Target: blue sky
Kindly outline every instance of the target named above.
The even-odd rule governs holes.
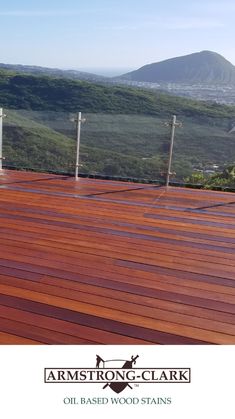
[[[37,0],[0,0],[0,20],[1,34],[0,61],[7,63],[16,63],[65,68],[137,68],[145,64],[206,49],[218,52],[235,64],[235,50],[234,46],[235,32],[235,0],[222,0],[218,1],[206,0],[179,0],[175,1],[169,0],[65,0]]]

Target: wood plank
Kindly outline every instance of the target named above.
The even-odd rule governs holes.
[[[6,333],[0,331],[0,344],[9,345],[16,345],[20,344],[25,345],[40,345],[41,343],[41,342],[30,339],[24,338],[21,336],[17,336],[12,334]]]
[[[44,315],[41,315],[1,305],[0,308],[0,317],[10,319],[10,320],[19,321],[25,324],[38,326],[42,328],[47,329],[54,333],[54,331],[58,332],[62,332],[74,337],[77,337],[84,340],[84,343],[88,344],[89,341],[97,344],[127,344],[131,345],[136,344],[143,345],[151,343],[141,339],[126,336],[124,337],[119,334],[96,329],[91,327],[80,325]],[[64,339],[64,344],[69,344],[69,339]],[[63,343],[60,339],[55,342]]]
[[[21,310],[25,310],[31,313],[35,313],[44,315],[69,322],[93,328],[104,331],[119,333],[125,336],[143,339],[150,343],[161,344],[208,344],[208,342],[204,342],[193,338],[186,338],[182,336],[173,335],[169,333],[137,326],[130,325],[127,323],[121,323],[115,320],[109,319],[104,319],[104,318],[78,312],[53,306],[19,298],[0,294],[0,304],[9,307],[14,307]]]
[[[88,314],[92,313],[94,316],[101,317],[105,319],[109,319],[116,320],[121,323],[126,323],[127,319],[126,312],[123,312],[119,309],[110,309],[102,306],[86,303],[80,301],[68,300],[65,298],[53,296],[33,291],[30,291],[19,288],[2,285],[0,287],[0,293],[4,295],[18,296],[27,300],[39,302],[45,304],[49,304],[56,307],[68,309],[77,312]],[[128,324],[161,331],[176,335],[190,338],[192,336],[199,340],[206,341],[210,339],[211,343],[223,344],[226,342],[229,344],[235,344],[235,336],[226,333],[210,332],[190,326],[184,325],[179,325],[173,322],[157,320],[128,312]]]
[[[129,315],[129,313],[141,315],[141,316],[170,321],[180,324],[190,325],[207,330],[222,332],[222,333],[226,332],[229,334],[235,335],[235,325],[223,323],[217,319],[210,320],[204,319],[203,325],[200,318],[198,318],[194,315],[187,315],[167,310],[158,309],[158,306],[153,304],[155,300],[152,301],[145,299],[145,301],[138,299],[138,305],[135,301],[129,302],[127,297],[126,301],[117,298],[117,295],[110,293],[108,297],[95,293],[89,293],[81,290],[77,291],[50,285],[43,283],[44,284],[27,281],[13,279],[8,277],[4,283],[15,287],[19,286],[24,289],[28,290],[41,292],[53,296],[58,296],[72,300],[96,305],[108,308],[116,309],[125,312]],[[1,284],[4,282],[1,279]]]
[[[155,185],[147,185],[90,179],[82,179],[78,182],[66,176],[10,171],[4,170],[0,180],[0,224],[1,232],[0,255],[0,343],[85,344],[101,343],[108,344],[235,344],[235,195],[221,192],[159,187]]]

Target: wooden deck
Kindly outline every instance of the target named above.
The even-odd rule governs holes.
[[[235,194],[177,188],[169,188],[120,182],[85,179],[76,180],[63,176],[11,171],[3,171],[0,180],[0,344],[235,344]]]

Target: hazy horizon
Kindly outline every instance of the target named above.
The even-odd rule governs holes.
[[[68,70],[74,70],[91,73],[98,75],[110,77],[113,77],[121,75],[131,71],[135,70],[135,68],[123,68],[97,67],[85,67],[81,68],[75,68],[71,69],[71,68]]]

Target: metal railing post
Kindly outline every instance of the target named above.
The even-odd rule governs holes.
[[[79,161],[80,153],[80,143],[81,127],[81,123],[84,122],[85,122],[85,118],[82,118],[82,116],[81,112],[78,112],[77,117],[77,119],[75,119],[76,123],[77,130],[76,131],[76,139],[77,143],[76,156],[75,173],[75,180],[78,180]]]
[[[176,117],[177,116],[173,115],[171,126],[171,136],[170,149],[169,153],[168,168],[167,172],[166,187],[170,186],[169,185],[170,178],[171,172],[172,158],[174,142],[175,128],[176,121]]]
[[[80,142],[81,124],[81,112],[79,112],[77,116],[77,125],[76,123],[77,129],[76,139],[77,143],[76,156],[75,173],[75,180],[78,180],[78,171],[79,165],[80,147]]]
[[[170,186],[169,185],[170,179],[171,174],[172,176],[171,168],[172,164],[173,148],[174,144],[175,128],[177,127],[181,127],[182,125],[182,123],[177,123],[176,121],[176,117],[177,116],[173,115],[171,124],[170,122],[169,124],[166,124],[171,126],[171,135],[170,148],[169,155],[168,166],[166,182],[166,187]]]

